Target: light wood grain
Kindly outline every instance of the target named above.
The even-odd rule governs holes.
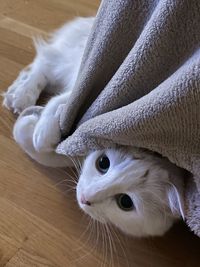
[[[104,241],[102,228],[98,230],[89,225],[89,219],[85,218],[77,206],[74,192],[69,191],[70,183],[64,180],[71,180],[67,170],[47,168],[40,166],[28,158],[15,143],[12,138],[12,127],[16,118],[7,110],[0,106],[0,266],[13,267],[77,267],[111,266],[111,262],[113,266],[148,267],[200,267],[200,242],[182,223],[175,226],[164,238],[160,238],[140,240],[127,237],[117,232],[118,238],[113,232],[113,239],[116,245],[113,257],[109,252],[109,244],[107,235],[107,246]],[[42,35],[76,16],[89,16],[95,14],[100,1],[96,0],[0,0],[0,92],[4,91],[16,77],[19,71],[33,59],[34,53],[31,37],[38,34]]]

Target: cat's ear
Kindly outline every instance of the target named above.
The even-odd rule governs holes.
[[[181,216],[183,219],[183,221],[185,217],[184,212],[184,206],[183,193],[178,191],[178,190],[175,185],[172,184],[168,189],[167,194],[167,195],[169,206],[173,214],[176,215]]]

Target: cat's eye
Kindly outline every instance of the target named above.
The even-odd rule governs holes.
[[[134,209],[134,205],[132,199],[126,194],[119,194],[115,196],[117,204],[119,208],[125,211],[130,211]]]
[[[103,174],[105,174],[108,170],[110,166],[110,161],[108,157],[104,154],[105,155],[101,155],[97,160],[96,163],[96,167],[99,172]]]

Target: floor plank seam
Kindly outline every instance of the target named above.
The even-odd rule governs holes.
[[[21,245],[17,250],[15,254],[7,261],[3,267],[6,267],[9,263],[17,254],[22,248],[24,245],[28,240],[29,239],[27,235],[24,239],[24,240],[21,244]]]

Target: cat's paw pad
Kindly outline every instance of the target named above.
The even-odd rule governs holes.
[[[33,135],[33,144],[36,151],[41,152],[48,152],[55,151],[55,149],[61,138],[61,134],[58,120],[57,119],[57,118],[51,115],[51,116],[48,117],[48,116],[41,117],[35,128]]]
[[[28,72],[24,70],[9,88],[8,88],[7,92],[3,94],[4,98],[3,105],[14,112],[15,113],[20,113],[26,108],[35,104],[38,97],[38,91],[36,87],[35,89],[35,84],[30,77],[32,75]]]

